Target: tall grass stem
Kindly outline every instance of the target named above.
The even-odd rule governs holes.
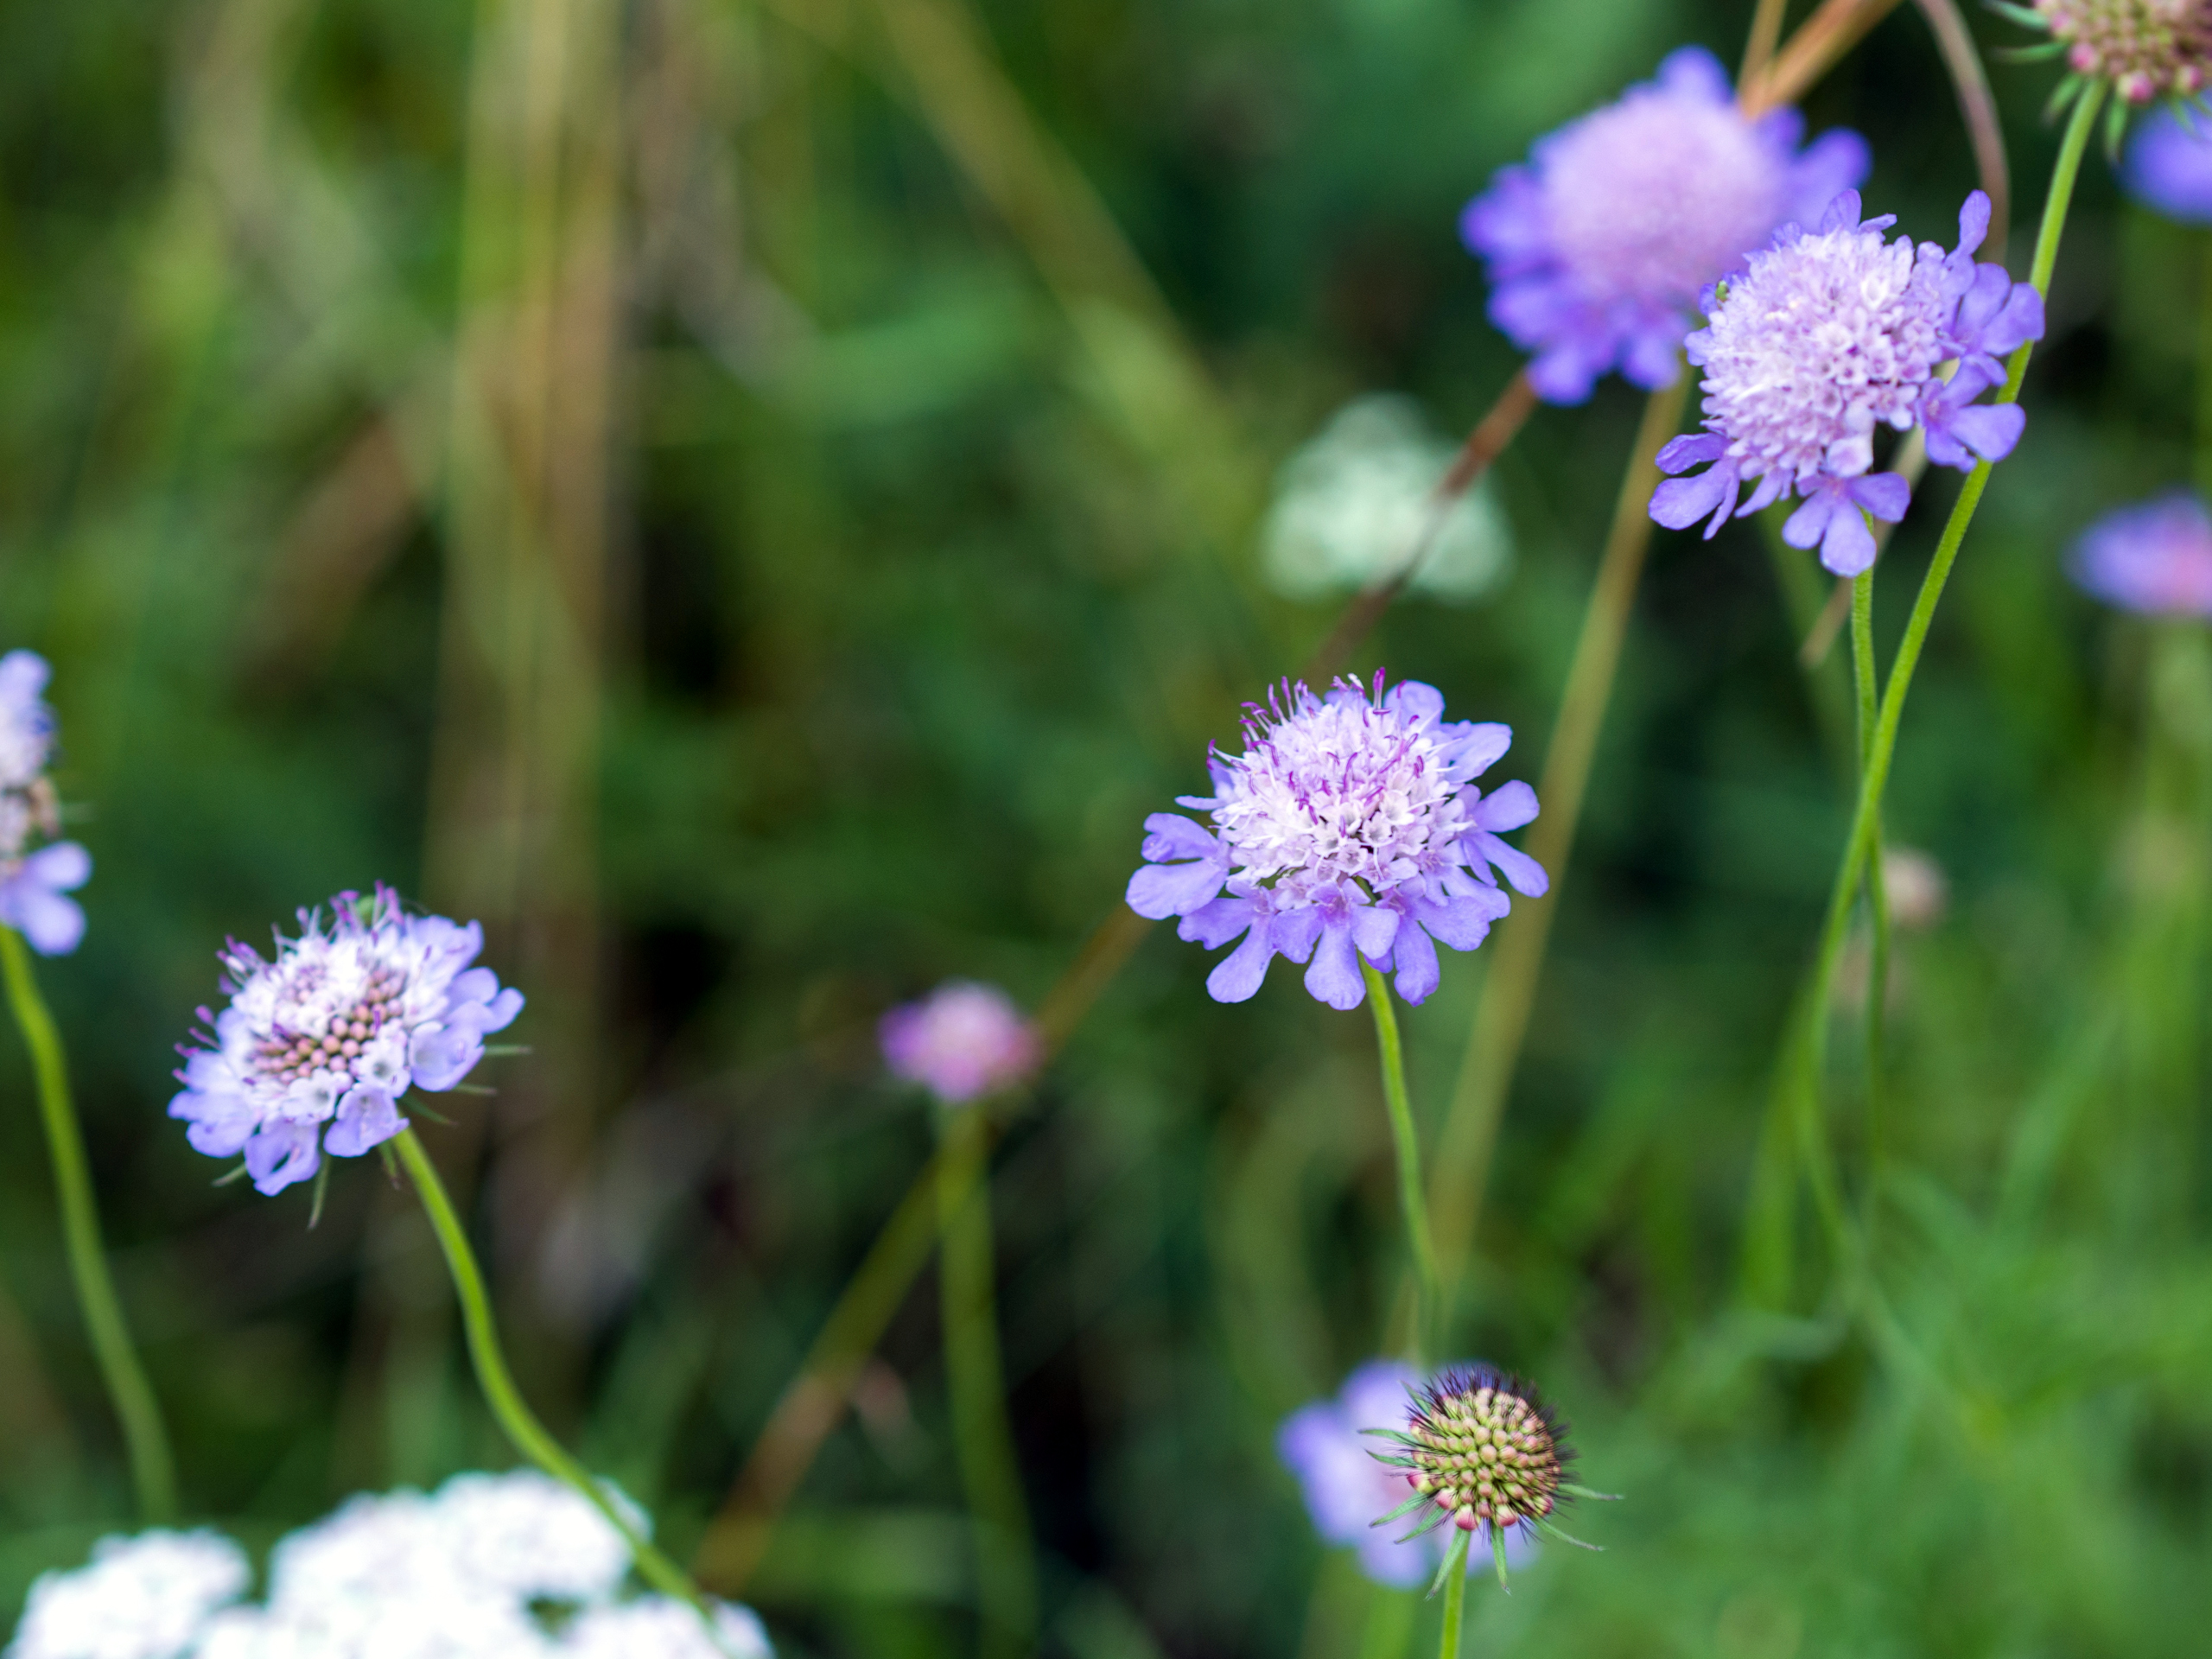
[[[1436,1243],[1440,1294],[1448,1300],[1453,1294],[1475,1236],[1492,1149],[1529,1021],[1552,925],[1652,531],[1647,506],[1659,479],[1655,455],[1679,423],[1688,388],[1680,382],[1650,395],[1623,482],[1571,664],[1537,791],[1543,811],[1527,836],[1526,849],[1549,874],[1549,893],[1539,899],[1521,899],[1498,931],[1438,1146],[1430,1208],[1438,1219]]]
[[[1891,928],[1884,877],[1879,818],[1875,826],[1877,854],[1868,865],[1867,885],[1870,936],[1866,1014],[1866,1188],[1862,1201],[1863,1224],[1871,1231],[1885,1153],[1881,1091]],[[1869,758],[1878,717],[1877,671],[1872,632],[1873,570],[1870,569],[1853,580],[1851,626],[1853,673],[1858,704],[1858,750],[1861,775]]]
[[[65,1054],[54,1021],[37,986],[26,942],[14,928],[0,926],[0,966],[4,968],[10,1004],[31,1058],[42,1123],[53,1166],[65,1245],[77,1296],[99,1369],[124,1433],[139,1512],[147,1523],[162,1524],[175,1520],[177,1506],[175,1461],[158,1403],[132,1342],[106,1262],[86,1150],[67,1080]]]
[[[993,1230],[986,1173],[990,1141],[988,1120],[979,1105],[940,1109],[939,1130],[944,1155],[938,1163],[937,1185],[943,1341],[955,1450],[975,1527],[982,1654],[988,1659],[1020,1659],[1033,1649],[1038,1615],[1038,1591],[1029,1516],[1007,1412],[995,1306]]]

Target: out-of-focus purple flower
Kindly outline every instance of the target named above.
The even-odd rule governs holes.
[[[1664,481],[1652,497],[1651,517],[1672,529],[1707,519],[1708,539],[1729,515],[1749,515],[1793,493],[1804,499],[1783,531],[1792,546],[1821,548],[1821,563],[1838,576],[1853,576],[1871,567],[1876,550],[1866,515],[1895,524],[1909,505],[1910,486],[1901,474],[1872,473],[1876,429],[1923,429],[1929,459],[1962,470],[2010,454],[2025,423],[2018,406],[1974,401],[2005,380],[2004,356],[2044,334],[2043,299],[2034,288],[1971,257],[1987,233],[1989,200],[1977,190],[1961,207],[1957,249],[1883,238],[1893,215],[1860,222],[1859,194],[1847,190],[1828,207],[1816,233],[1786,226],[1740,278],[1723,284],[1702,301],[1710,321],[1686,341],[1690,360],[1704,369],[1704,433],[1675,438],[1658,455],[1661,470],[1675,474],[1709,461],[1702,474]]]
[[[2212,108],[2200,99],[2190,105],[2186,115],[2171,108],[2161,108],[2145,118],[2130,140],[2120,177],[2129,193],[2149,207],[2175,220],[2196,225],[2212,225]]]
[[[170,1103],[169,1116],[187,1122],[189,1144],[207,1156],[243,1156],[257,1190],[270,1195],[316,1173],[321,1153],[359,1157],[409,1126],[397,1104],[410,1085],[435,1093],[454,1088],[484,1056],[483,1037],[509,1025],[524,1004],[521,992],[500,986],[491,969],[470,966],[483,944],[480,925],[407,913],[396,893],[379,883],[370,897],[343,892],[333,899],[328,925],[319,911],[302,911],[298,938],[278,938],[272,960],[233,940],[220,955],[229,1001],[219,1015],[202,1007],[199,1046],[179,1046],[188,1062],[175,1075],[186,1086]]]
[[[0,922],[18,931],[42,956],[65,954],[76,949],[85,931],[85,914],[75,900],[64,896],[89,880],[92,861],[80,844],[54,840],[60,830],[59,801],[46,773],[54,740],[56,721],[41,696],[51,673],[43,658],[20,648],[0,657]]]
[[[998,988],[970,981],[950,981],[921,1000],[892,1009],[881,1020],[878,1032],[886,1063],[895,1077],[925,1086],[947,1104],[963,1103],[1018,1082],[1033,1070],[1042,1057],[1040,1039],[1011,999]]]
[[[1180,918],[1179,937],[1213,948],[1243,938],[1206,982],[1217,1001],[1243,1001],[1255,994],[1274,955],[1309,965],[1304,983],[1315,998],[1341,1010],[1359,1006],[1366,994],[1358,959],[1395,972],[1398,993],[1416,1005],[1434,991],[1441,976],[1434,943],[1471,950],[1510,908],[1495,871],[1529,897],[1548,887],[1542,868],[1499,837],[1537,817],[1536,796],[1525,783],[1511,782],[1486,797],[1472,781],[1508,750],[1512,734],[1503,724],[1443,721],[1441,693],[1410,680],[1388,691],[1379,671],[1370,690],[1347,677],[1318,697],[1303,683],[1271,690],[1268,705],[1248,704],[1243,754],[1209,756],[1214,795],[1178,798],[1181,805],[1207,810],[1216,831],[1173,813],[1147,817],[1142,866],[1128,885],[1128,904],[1147,918]]]
[[[2069,67],[2083,80],[2103,79],[2130,104],[2145,105],[2161,96],[2187,97],[2204,90],[2212,76],[2212,4],[2206,0],[2030,0],[2043,28],[2065,47]]]
[[[1707,285],[1733,271],[1786,220],[1810,219],[1839,192],[1863,181],[1871,162],[1866,143],[1852,131],[1832,131],[1801,152],[1802,118],[1787,108],[1750,121],[1738,111],[1725,70],[1707,51],[1686,47],[1664,60],[1656,79],[1538,141],[1527,164],[1504,168],[1462,214],[1462,238],[1491,266],[1491,319],[1521,347],[1534,353],[1529,378],[1541,398],[1563,404],[1586,400],[1599,376],[1618,366],[1630,382],[1649,389],[1672,384],[1679,371],[1678,353],[1698,296]]]
[[[1362,1569],[1373,1581],[1395,1586],[1419,1586],[1434,1573],[1441,1559],[1439,1532],[1400,1542],[1421,1518],[1421,1515],[1377,1527],[1376,1521],[1401,1506],[1411,1493],[1403,1473],[1377,1462],[1376,1453],[1388,1444],[1363,1431],[1376,1429],[1404,1430],[1420,1374],[1397,1361],[1376,1360],[1359,1368],[1347,1379],[1336,1398],[1310,1403],[1284,1420],[1276,1435],[1279,1457],[1299,1483],[1316,1530],[1328,1544],[1356,1547]],[[1538,1545],[1518,1529],[1507,1535],[1509,1563],[1516,1568],[1533,1558]],[[1488,1570],[1491,1555],[1486,1526],[1478,1528],[1467,1566],[1470,1573]]]
[[[2188,491],[2177,491],[2145,503],[2113,511],[2094,522],[2076,542],[2069,560],[2069,573],[2083,589],[2111,605],[2147,614],[2212,617],[2212,520],[2201,499]]]

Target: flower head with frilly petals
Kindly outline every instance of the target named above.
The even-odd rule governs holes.
[[[1006,993],[995,987],[970,981],[950,981],[921,1000],[891,1010],[880,1023],[879,1036],[887,1067],[896,1077],[925,1086],[947,1104],[961,1104],[1021,1080],[1041,1059],[1041,1044],[1035,1031]]]
[[[2109,512],[2092,524],[2076,543],[2069,560],[2070,574],[2083,589],[2109,604],[2145,614],[2212,618],[2212,520],[2201,499],[2188,491],[2177,491],[2147,502]]]
[[[1506,726],[1442,721],[1442,696],[1429,686],[1406,681],[1386,693],[1380,671],[1370,690],[1346,677],[1322,696],[1286,682],[1264,706],[1248,704],[1244,753],[1210,757],[1215,794],[1179,798],[1182,805],[1207,811],[1213,830],[1173,813],[1147,818],[1142,866],[1128,883],[1128,903],[1142,917],[1179,916],[1179,936],[1215,948],[1241,938],[1243,943],[1213,969],[1207,988],[1217,1001],[1241,1001],[1255,994],[1274,955],[1310,964],[1304,982],[1316,998],[1342,1010],[1358,1006],[1366,994],[1358,959],[1395,972],[1398,992],[1416,1004],[1435,990],[1440,974],[1433,942],[1472,950],[1510,907],[1492,868],[1525,895],[1541,895],[1548,882],[1541,867],[1498,837],[1535,818],[1538,803],[1527,784],[1510,783],[1486,797],[1472,782],[1510,746]]]
[[[1414,1390],[1404,1431],[1369,1430],[1392,1449],[1370,1454],[1379,1465],[1399,1471],[1415,1493],[1376,1524],[1419,1511],[1426,1517],[1411,1537],[1447,1520],[1465,1532],[1488,1531],[1500,1577],[1507,1571],[1506,1538],[1535,1532],[1580,1545],[1552,1521],[1558,1506],[1573,1495],[1599,1497],[1566,1480],[1575,1455],[1567,1442],[1567,1427],[1526,1380],[1485,1366],[1449,1370],[1426,1389]]]
[[[51,673],[47,663],[34,652],[18,649],[0,658],[0,924],[14,927],[42,955],[65,954],[76,949],[85,930],[85,914],[76,901],[66,896],[90,879],[91,857],[79,843],[60,840],[60,803],[47,772],[55,737],[55,718],[41,696]]]
[[[1722,66],[1700,48],[1681,48],[1663,60],[1657,78],[1538,142],[1527,165],[1505,168],[1463,213],[1463,239],[1491,269],[1491,319],[1520,346],[1536,354],[1529,372],[1538,395],[1554,404],[1585,400],[1600,375],[1616,367],[1646,389],[1671,385],[1679,372],[1678,351],[1700,291],[1734,270],[1785,220],[1811,217],[1840,191],[1862,181],[1870,162],[1865,141],[1849,131],[1830,132],[1801,153],[1802,118],[1787,109],[1751,121],[1739,113]]]
[[[1421,1379],[1409,1365],[1379,1359],[1354,1370],[1335,1398],[1311,1402],[1283,1421],[1277,1435],[1278,1456],[1300,1484],[1316,1530],[1328,1544],[1356,1547],[1361,1569],[1372,1581],[1401,1587],[1422,1584],[1436,1571],[1440,1555],[1434,1538],[1397,1539],[1375,1525],[1375,1516],[1395,1504],[1405,1491],[1402,1475],[1375,1459],[1367,1433],[1390,1430],[1406,1421],[1406,1402]],[[1522,1529],[1507,1537],[1510,1565],[1518,1567],[1534,1558],[1537,1547],[1532,1535]],[[1488,1555],[1487,1529],[1479,1526],[1475,1542]],[[1471,1558],[1468,1571],[1478,1570]]]
[[[480,925],[407,913],[395,892],[380,885],[369,898],[346,892],[334,899],[328,925],[318,911],[302,911],[298,938],[278,938],[271,960],[233,940],[221,955],[230,1001],[219,1015],[199,1010],[210,1027],[176,1075],[186,1087],[171,1103],[168,1114],[188,1123],[188,1138],[196,1151],[221,1158],[241,1154],[257,1189],[269,1195],[317,1173],[321,1152],[358,1157],[407,1128],[397,1104],[410,1085],[435,1093],[454,1088],[484,1056],[483,1037],[510,1024],[524,1004],[520,991],[501,988],[491,969],[469,966],[483,944]]]
[[[1876,548],[1864,513],[1895,524],[1909,505],[1910,485],[1897,474],[1871,474],[1876,429],[1921,428],[1930,460],[1963,470],[2010,454],[2025,423],[2017,404],[1980,405],[1974,400],[2005,378],[2002,356],[2043,334],[2043,302],[2036,289],[1971,257],[1986,234],[1990,203],[1978,190],[1963,206],[1956,250],[1883,238],[1892,216],[1860,222],[1859,194],[1847,191],[1829,207],[1815,233],[1786,226],[1744,275],[1707,296],[1707,327],[1688,337],[1688,358],[1704,370],[1704,433],[1676,438],[1659,453],[1660,468],[1673,474],[1710,461],[1704,474],[1662,484],[1652,499],[1651,517],[1674,529],[1708,518],[1708,538],[1732,512],[1743,517],[1793,493],[1805,499],[1783,531],[1792,546],[1821,548],[1821,563],[1836,575],[1853,576],[1871,566]],[[1744,484],[1757,486],[1738,505]]]
[[[2027,26],[2045,31],[2053,38],[2049,51],[2063,53],[2075,79],[2061,102],[2069,101],[2089,81],[2107,81],[2126,103],[2144,105],[2162,96],[2189,97],[2212,85],[2212,0],[2031,0],[2027,8],[2010,4],[2000,8]]]

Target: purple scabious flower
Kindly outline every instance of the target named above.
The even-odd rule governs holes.
[[[59,800],[46,773],[56,734],[54,715],[41,697],[51,671],[43,658],[20,648],[0,657],[0,923],[16,929],[37,952],[48,956],[69,953],[80,943],[86,926],[83,909],[66,894],[84,885],[92,873],[92,859],[79,843],[59,841]]]
[[[1386,693],[1380,671],[1370,690],[1347,677],[1318,697],[1303,683],[1271,690],[1267,706],[1248,704],[1243,754],[1208,758],[1216,793],[1178,801],[1208,812],[1214,831],[1173,813],[1147,817],[1142,866],[1129,880],[1126,900],[1141,917],[1179,917],[1179,937],[1213,948],[1243,939],[1206,982],[1215,1001],[1237,1002],[1255,995],[1274,955],[1309,965],[1304,983],[1315,998],[1341,1010],[1358,1007],[1366,993],[1358,958],[1395,974],[1398,993],[1416,1005],[1435,990],[1440,976],[1434,942],[1471,950],[1510,908],[1492,867],[1524,895],[1542,895],[1548,880],[1537,862],[1499,838],[1537,817],[1537,798],[1526,783],[1510,782],[1486,797],[1471,781],[1506,752],[1512,734],[1503,724],[1443,721],[1441,694],[1424,683],[1405,681]]]
[[[1403,1502],[1408,1491],[1404,1474],[1376,1460],[1378,1441],[1366,1431],[1402,1428],[1408,1421],[1408,1403],[1422,1382],[1418,1372],[1397,1361],[1376,1360],[1353,1371],[1334,1399],[1312,1402],[1285,1419],[1277,1433],[1277,1454],[1300,1485],[1317,1532],[1330,1545],[1357,1547],[1360,1568],[1372,1581],[1402,1588],[1427,1582],[1440,1561],[1440,1534],[1402,1540],[1400,1527],[1374,1523]],[[1507,1535],[1509,1563],[1517,1568],[1534,1557],[1538,1544],[1522,1529]],[[1469,1573],[1486,1570],[1490,1556],[1487,1522],[1478,1527],[1469,1557]]]
[[[1786,220],[1808,219],[1842,190],[1861,182],[1871,163],[1866,142],[1849,130],[1831,131],[1802,151],[1802,117],[1785,108],[1751,121],[1738,111],[1725,69],[1703,48],[1683,48],[1663,60],[1657,78],[1537,142],[1526,165],[1505,167],[1462,213],[1461,232],[1469,249],[1487,261],[1493,286],[1489,316],[1516,345],[1535,355],[1528,373],[1540,397],[1558,404],[1585,401],[1599,376],[1615,368],[1647,390],[1671,385],[1679,372],[1677,353],[1701,290],[1736,269]]]
[[[480,925],[406,912],[396,892],[379,884],[370,897],[343,892],[333,899],[328,925],[318,910],[302,911],[298,938],[278,937],[271,960],[232,940],[220,955],[229,1001],[219,1015],[202,1007],[199,1046],[179,1046],[187,1060],[168,1115],[187,1122],[189,1144],[203,1154],[226,1158],[241,1154],[257,1189],[268,1196],[317,1173],[321,1153],[359,1157],[409,1127],[397,1107],[410,1086],[439,1093],[458,1085],[484,1055],[483,1037],[509,1025],[524,1004],[519,990],[501,988],[491,969],[470,966],[483,945]]]
[[[878,1033],[887,1065],[895,1077],[925,1086],[947,1104],[962,1104],[1018,1082],[1033,1070],[1042,1057],[1042,1045],[1035,1031],[1003,990],[981,982],[955,980],[945,982],[924,999],[892,1009],[881,1020]]]
[[[1910,486],[1900,474],[1872,473],[1876,428],[1922,429],[1930,460],[1961,470],[2010,454],[2025,424],[2018,404],[1982,405],[1974,400],[2005,380],[2004,355],[2044,334],[2043,299],[2033,287],[1971,257],[1987,233],[1989,200],[1976,190],[1961,207],[1957,249],[1883,238],[1893,215],[1860,222],[1859,194],[1847,190],[1828,207],[1815,233],[1787,225],[1740,278],[1721,285],[1702,302],[1709,326],[1688,336],[1688,356],[1704,371],[1704,433],[1675,437],[1658,454],[1660,469],[1673,474],[1710,462],[1701,475],[1661,483],[1649,506],[1656,522],[1679,530],[1707,517],[1707,539],[1730,514],[1748,515],[1795,492],[1804,502],[1784,524],[1784,539],[1797,548],[1820,547],[1821,564],[1839,576],[1853,576],[1871,567],[1877,549],[1865,514],[1895,524],[1910,504]],[[1745,483],[1757,486],[1738,505]]]
[[[2076,542],[2069,559],[2069,575],[2085,591],[2109,604],[2145,614],[2212,619],[2212,518],[2193,493],[2177,491],[2152,500],[2109,512],[2093,524]]]
[[[2154,111],[2141,123],[2130,141],[2120,176],[2132,196],[2166,217],[2190,225],[2212,225],[2212,109],[2200,99],[2183,112],[2170,107]]]

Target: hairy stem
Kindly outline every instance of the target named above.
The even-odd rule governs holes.
[[[982,1652],[988,1659],[1020,1659],[1034,1647],[1038,1594],[1029,1516],[1007,1408],[995,1312],[993,1234],[986,1172],[990,1141],[988,1121],[976,1106],[943,1109],[937,1187],[943,1340],[955,1450],[975,1525]]]
[[[27,945],[16,930],[0,925],[0,966],[4,966],[10,1002],[32,1062],[41,1114],[56,1184],[65,1246],[78,1299],[99,1371],[124,1432],[139,1510],[145,1522],[162,1525],[175,1519],[177,1503],[174,1459],[156,1396],[134,1348],[107,1265],[86,1151],[67,1081],[65,1057],[57,1029],[36,983]]]
[[[402,1131],[392,1144],[421,1199],[448,1266],[461,1307],[471,1360],[486,1402],[518,1452],[589,1502],[624,1539],[642,1576],[658,1591],[691,1604],[713,1635],[715,1623],[705,1598],[686,1573],[640,1533],[601,1485],[537,1421],[521,1395],[509,1370],[499,1340],[495,1317],[486,1283],[468,1238],[432,1162],[411,1128]]]
[[[1427,1207],[1417,1130],[1412,1114],[1405,1072],[1402,1045],[1391,992],[1382,975],[1363,957],[1361,963],[1376,1030],[1382,1087],[1396,1154],[1402,1211],[1417,1291],[1412,1357],[1417,1365],[1425,1358],[1439,1307],[1438,1268]]]

